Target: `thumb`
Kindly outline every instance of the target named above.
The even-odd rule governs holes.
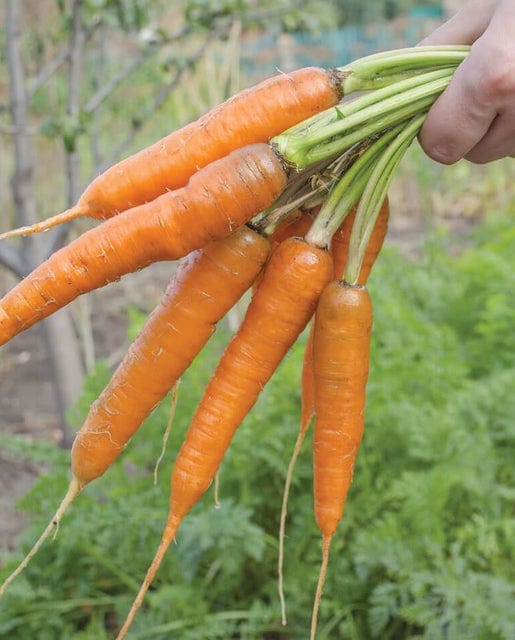
[[[496,4],[495,0],[475,0],[468,3],[452,17],[417,44],[422,45],[471,44],[477,40],[487,27],[489,23]]]

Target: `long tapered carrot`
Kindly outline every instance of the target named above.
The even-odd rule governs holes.
[[[128,616],[116,640],[124,638],[135,615],[183,518],[208,488],[237,428],[256,400],[262,389],[311,317],[321,291],[333,275],[332,261],[328,252],[310,245],[298,238],[284,240],[272,255],[259,288],[252,299],[242,324],[225,351],[208,385],[193,418],[184,442],[178,455],[172,473],[170,507],[168,518],[159,546]]]
[[[331,540],[343,513],[347,494],[352,481],[355,462],[363,433],[366,390],[369,366],[369,354],[372,323],[372,305],[367,289],[359,285],[350,285],[342,280],[334,280],[323,290],[316,312],[313,351],[315,418],[313,451],[315,518],[322,535],[323,558],[314,605],[310,639],[314,640],[319,606],[326,572]]]
[[[307,432],[314,414],[313,338],[314,334],[314,324],[312,322],[305,347],[301,380],[301,410],[299,430],[285,478],[279,528],[278,575],[278,591],[281,608],[281,615],[282,623],[286,625],[286,609],[283,582],[284,546],[288,500],[295,466]],[[386,196],[381,208],[368,244],[359,275],[358,284],[365,285],[381,249],[387,232],[389,216],[389,202]],[[347,260],[350,237],[355,216],[355,208],[346,217],[332,238],[331,248],[334,265],[334,273],[336,277],[342,277]]]
[[[0,587],[0,595],[25,567],[57,525],[74,499],[86,485],[103,474],[117,458],[143,421],[174,385],[215,330],[216,323],[224,316],[250,286],[264,265],[269,254],[269,242],[265,237],[244,225],[230,235],[192,253],[182,261],[162,300],[150,316],[100,396],[92,405],[84,423],[76,436],[71,452],[72,478],[68,491],[49,524],[24,560]]]
[[[268,142],[270,138],[337,103],[341,94],[336,72],[314,67],[307,67],[287,74],[281,73],[237,94],[198,119],[109,168],[88,186],[76,205],[63,213],[29,227],[24,227],[1,234],[0,239],[47,230],[57,224],[81,217],[105,219],[125,210],[148,202],[168,191],[183,187],[195,172],[238,148],[251,144]]]
[[[209,165],[194,175],[186,187],[166,194],[147,204],[127,211],[88,231],[57,252],[53,254],[0,300],[0,346],[15,335],[67,304],[81,294],[93,290],[156,261],[177,259],[217,238],[227,235],[269,205],[283,189],[286,181],[286,173],[277,157],[267,144],[246,146]]]

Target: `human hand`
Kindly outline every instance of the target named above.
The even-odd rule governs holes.
[[[426,154],[436,161],[447,164],[451,164],[463,158],[475,163],[485,163],[507,156],[515,156],[515,0],[474,0],[469,2],[454,16],[422,41],[420,45],[463,44],[472,44],[470,54],[460,65],[448,87],[431,108],[419,136],[419,141]]]

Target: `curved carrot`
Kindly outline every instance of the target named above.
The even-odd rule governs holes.
[[[200,118],[111,167],[93,181],[80,198],[76,206],[43,222],[1,234],[0,239],[43,231],[61,223],[85,216],[100,219],[108,218],[118,213],[150,201],[168,191],[183,187],[194,173],[238,148],[251,144],[268,142],[269,139],[308,118],[336,104],[342,96],[336,73],[315,67],[308,67],[285,74],[279,74],[235,95]]]
[[[0,594],[24,568],[59,522],[74,499],[86,485],[103,474],[117,458],[143,421],[174,385],[213,333],[217,323],[247,290],[264,265],[269,253],[269,244],[266,238],[244,225],[232,234],[190,254],[182,261],[161,302],[150,316],[99,398],[94,402],[73,444],[71,453],[72,479],[66,495],[50,523],[19,567],[9,576],[0,589]]]
[[[175,260],[219,237],[227,235],[270,204],[285,186],[286,175],[281,163],[268,145],[258,144],[242,148],[202,169],[193,176],[186,187],[163,195],[149,203],[125,212],[88,231],[54,254],[31,273],[0,300],[0,346],[15,335],[69,303],[79,295],[105,285],[127,274],[160,260]]]
[[[319,606],[326,571],[331,540],[343,513],[347,494],[352,480],[355,462],[363,433],[366,390],[369,366],[369,355],[372,320],[372,304],[366,288],[358,285],[352,286],[340,280],[335,280],[325,288],[320,298],[316,313],[313,349],[314,393],[315,409],[314,444],[314,494],[316,523],[322,534],[323,559],[314,606],[310,639],[314,640]]]
[[[237,428],[256,400],[262,389],[311,317],[321,291],[332,276],[332,261],[328,252],[309,245],[300,238],[286,239],[274,252],[265,270],[265,275],[249,306],[242,325],[226,349],[206,389],[176,460],[172,474],[170,508],[167,522],[157,551],[117,640],[124,638],[136,613],[183,518],[209,487]]]
[[[278,571],[278,590],[281,607],[282,624],[286,625],[286,611],[283,584],[284,546],[288,498],[294,469],[308,429],[315,411],[314,406],[313,346],[314,324],[312,322],[305,348],[302,371],[301,386],[301,413],[299,430],[286,474],[282,501],[279,534]],[[385,239],[388,225],[389,213],[389,200],[385,198],[370,238],[359,275],[358,284],[365,285]],[[332,238],[331,251],[333,256],[335,277],[342,277],[348,257],[349,241],[356,212],[354,208],[346,217]]]

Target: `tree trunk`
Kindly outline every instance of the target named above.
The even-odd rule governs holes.
[[[6,0],[6,37],[10,95],[10,111],[14,132],[13,136],[14,152],[14,170],[11,185],[18,225],[31,225],[38,220],[34,190],[34,153],[32,141],[28,128],[27,99],[25,77],[21,53],[20,30],[20,0]],[[72,438],[66,420],[66,412],[76,400],[82,388],[84,373],[82,359],[71,316],[68,310],[63,310],[40,323],[50,363],[49,371],[52,378],[57,412],[63,433],[63,443],[68,444]],[[23,239],[22,250],[24,263],[30,270],[46,258],[46,242],[43,236],[34,235]]]

